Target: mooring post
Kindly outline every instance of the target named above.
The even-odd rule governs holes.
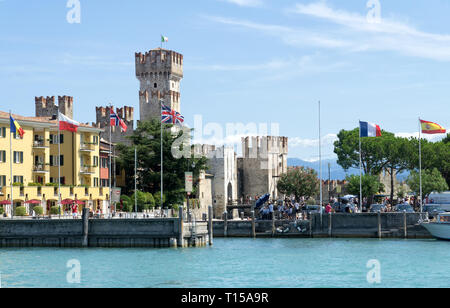
[[[272,237],[274,237],[275,233],[275,218],[276,220],[275,215],[275,214],[276,213],[272,212]]]
[[[381,213],[379,210],[377,214],[378,220],[378,238],[381,239],[382,237],[381,219]]]
[[[408,237],[407,232],[407,214],[405,210],[404,213],[403,217],[404,233],[404,238],[406,239]]]
[[[331,237],[332,237],[332,212],[330,212],[329,215],[329,219],[328,232],[328,236]]]
[[[224,216],[224,237],[227,237],[228,233],[228,214],[226,210],[223,214]]]
[[[82,221],[83,225],[82,232],[82,247],[88,247],[88,237],[89,219],[89,214],[90,212],[89,208],[83,208],[82,215]]]
[[[184,237],[184,214],[183,207],[180,207],[179,210],[179,232],[178,243],[178,247],[183,247]]]
[[[253,210],[251,211],[252,219],[252,237],[255,238],[256,238],[256,232],[255,217],[255,211]]]
[[[208,229],[209,245],[212,246],[213,244],[213,210],[212,206],[209,206],[208,209]]]

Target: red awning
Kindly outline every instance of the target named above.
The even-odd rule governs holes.
[[[33,200],[29,200],[24,203],[28,204],[41,204],[41,201],[34,199]]]
[[[70,199],[66,199],[60,202],[62,203],[60,204],[65,205],[70,205],[74,203],[74,200]]]
[[[79,200],[75,200],[75,203],[79,205],[83,205],[86,203],[84,202]]]
[[[4,201],[0,201],[0,205],[6,205],[11,204],[11,201],[7,200],[2,200]]]

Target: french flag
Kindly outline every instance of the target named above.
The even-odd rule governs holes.
[[[73,132],[77,132],[77,130],[80,124],[77,122],[69,118],[63,114],[59,112],[59,129],[62,130]]]
[[[360,120],[360,137],[381,137],[382,135],[380,126],[372,123],[366,122],[361,122]]]

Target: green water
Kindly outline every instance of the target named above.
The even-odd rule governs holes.
[[[433,240],[301,239],[215,239],[214,247],[183,249],[49,249],[43,248],[27,249],[0,249],[0,270],[2,287],[182,287],[347,287],[450,287],[450,243]],[[370,259],[377,259],[380,263],[381,284],[368,284],[366,276],[369,270],[366,266]],[[81,272],[81,284],[68,283],[66,277],[69,270],[66,263],[73,258],[79,260]]]

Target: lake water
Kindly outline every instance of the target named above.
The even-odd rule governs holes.
[[[215,239],[213,247],[183,249],[50,249],[44,248],[0,249],[1,287],[195,287],[347,287],[450,287],[450,242],[431,240],[307,239]],[[66,277],[69,270],[67,262],[73,259],[80,261],[81,284],[69,284]],[[369,284],[366,277],[370,269],[366,267],[368,260],[379,260],[381,284]]]

